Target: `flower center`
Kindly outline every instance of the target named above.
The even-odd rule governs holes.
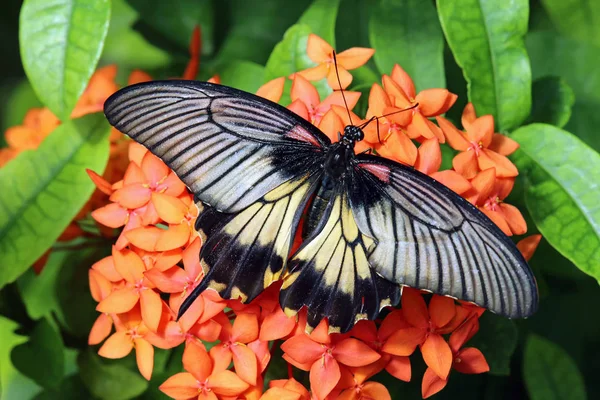
[[[474,151],[476,156],[479,157],[481,149],[483,148],[483,144],[480,140],[479,142],[471,142],[471,145],[468,150],[470,150]]]
[[[497,196],[492,196],[485,201],[484,206],[486,208],[492,211],[499,211],[500,207],[500,203],[503,201]]]

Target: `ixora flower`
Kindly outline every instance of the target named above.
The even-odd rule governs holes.
[[[386,307],[380,320],[359,322],[348,334],[328,333],[328,320],[323,320],[310,334],[306,333],[306,309],[289,318],[279,304],[280,284],[273,284],[249,304],[220,298],[213,290],[204,291],[180,319],[176,318],[183,300],[206,276],[198,256],[204,244],[193,229],[199,213],[191,194],[173,172],[161,161],[137,143],[126,142],[127,158],[120,174],[109,178],[87,171],[106,201],[95,206],[92,216],[107,229],[120,229],[111,256],[98,260],[89,271],[90,291],[100,313],[89,335],[89,345],[100,345],[99,354],[109,358],[122,358],[135,349],[139,371],[148,380],[152,376],[154,347],[169,349],[184,345],[183,370],[162,382],[159,390],[173,398],[271,400],[390,399],[387,388],[371,379],[383,370],[400,380],[409,382],[413,376],[409,359],[418,347],[428,368],[421,380],[424,398],[441,390],[449,380],[452,369],[462,373],[482,373],[489,369],[483,353],[464,344],[477,332],[483,309],[442,296],[426,294],[412,288],[403,288],[400,308]],[[439,181],[476,205],[507,233],[523,234],[526,228],[518,210],[502,202],[512,189],[513,177],[503,176],[511,168],[503,157],[516,148],[510,140],[494,132],[491,116],[476,117],[471,104],[463,111],[464,134],[440,116],[452,106],[457,97],[444,89],[428,89],[417,94],[412,80],[399,65],[370,90],[368,114],[363,118],[346,109],[340,90],[321,100],[311,81],[327,77],[332,89],[339,89],[335,74],[332,47],[313,34],[308,41],[308,54],[319,66],[294,74],[291,92],[292,104],[283,104],[326,133],[334,141],[347,124],[360,124],[372,119],[365,130],[366,138],[355,150],[374,152],[410,165]],[[351,82],[350,70],[366,63],[374,50],[353,48],[336,55],[343,88]],[[256,94],[273,101],[281,101],[286,77],[281,77],[261,85]],[[462,152],[451,170],[439,171],[443,156],[439,145],[445,141]],[[518,245],[526,258],[532,255],[540,239],[538,234],[522,240]],[[287,363],[287,379],[269,380],[268,370]],[[350,109],[357,103],[360,93],[343,92]],[[185,75],[196,76],[198,64],[190,66]],[[298,370],[309,372],[307,379],[299,380]],[[284,354],[276,363],[271,362],[281,350]],[[147,79],[142,73],[132,78]],[[431,118],[437,116],[438,127]]]

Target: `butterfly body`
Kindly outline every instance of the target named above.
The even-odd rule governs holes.
[[[204,241],[200,257],[206,277],[181,306],[180,315],[204,289],[215,289],[222,297],[250,301],[275,282],[283,280],[280,298],[281,307],[290,316],[306,306],[308,310],[308,325],[313,327],[326,317],[332,331],[348,331],[359,319],[375,319],[382,307],[398,304],[401,286],[406,285],[473,302],[509,317],[526,317],[537,308],[537,290],[534,277],[522,256],[511,241],[484,215],[467,201],[436,181],[408,166],[367,154],[354,155],[354,144],[364,138],[360,126],[347,125],[338,142],[333,143],[315,127],[281,106],[248,93],[219,85],[188,81],[164,81],[134,85],[118,92],[105,102],[105,113],[111,124],[145,146],[173,169],[194,194],[201,212],[195,227]],[[304,210],[308,207],[301,247],[291,254],[291,247]]]

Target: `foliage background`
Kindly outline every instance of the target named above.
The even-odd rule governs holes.
[[[600,319],[596,310],[600,300],[600,220],[598,204],[600,197],[600,138],[598,134],[600,95],[600,3],[579,0],[507,1],[463,1],[373,0],[321,1],[309,16],[303,12],[313,3],[309,0],[286,2],[274,0],[178,0],[171,2],[132,0],[113,0],[110,25],[98,65],[116,63],[119,67],[119,82],[123,84],[132,68],[141,68],[156,77],[179,76],[188,59],[187,46],[194,24],[202,25],[203,41],[200,80],[218,73],[224,84],[252,91],[271,78],[287,74],[290,67],[304,67],[295,47],[311,29],[342,50],[356,45],[376,48],[374,60],[356,72],[352,89],[365,92],[381,73],[388,73],[397,61],[413,76],[418,89],[445,86],[460,97],[447,116],[456,122],[467,99],[474,102],[479,114],[494,113],[499,131],[510,134],[523,148],[512,158],[522,171],[509,202],[521,208],[532,232],[541,231],[545,237],[531,263],[538,280],[541,301],[539,313],[526,321],[511,321],[487,314],[481,320],[481,330],[475,340],[490,364],[491,373],[474,376],[454,374],[447,388],[435,398],[500,398],[569,399],[600,398],[600,383],[596,377],[600,362]],[[157,351],[155,377],[148,383],[138,375],[133,358],[114,361],[101,360],[85,341],[96,312],[87,287],[87,267],[109,250],[109,246],[84,250],[55,252],[40,278],[6,255],[0,257],[0,394],[5,399],[106,398],[162,398],[156,387],[168,376],[180,369],[181,354]],[[19,0],[7,0],[1,5],[0,126],[4,129],[21,123],[27,109],[41,104],[25,75],[19,49]],[[415,358],[413,380],[409,385],[395,381],[388,387],[394,398],[419,398],[423,367]],[[6,200],[14,190],[3,175],[1,197]],[[26,48],[38,47],[38,57],[48,53],[45,44],[31,40]],[[29,237],[32,250],[55,238],[50,235],[39,240]],[[9,230],[6,219],[0,218],[0,242]],[[57,71],[53,63],[41,65],[49,76]],[[84,3],[80,1],[60,0],[57,4]],[[59,233],[66,225],[47,228]],[[308,25],[287,30],[299,21]],[[534,122],[548,124],[519,127]]]

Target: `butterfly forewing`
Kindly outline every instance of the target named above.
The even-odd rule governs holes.
[[[397,283],[473,302],[499,314],[514,318],[527,317],[537,309],[537,290],[534,277],[526,262],[514,245],[490,220],[472,205],[443,185],[411,168],[377,157],[362,155],[355,160],[355,166],[348,182],[348,191],[353,214],[361,232],[375,239],[376,243],[370,250],[369,261],[372,267],[385,278]]]
[[[235,212],[246,208],[258,199],[284,182],[301,175],[319,163],[329,139],[316,128],[278,105],[244,92],[218,85],[189,81],[156,81],[130,86],[110,97],[105,104],[105,114],[112,125],[149,149],[171,167],[196,196],[204,202],[224,212]]]

